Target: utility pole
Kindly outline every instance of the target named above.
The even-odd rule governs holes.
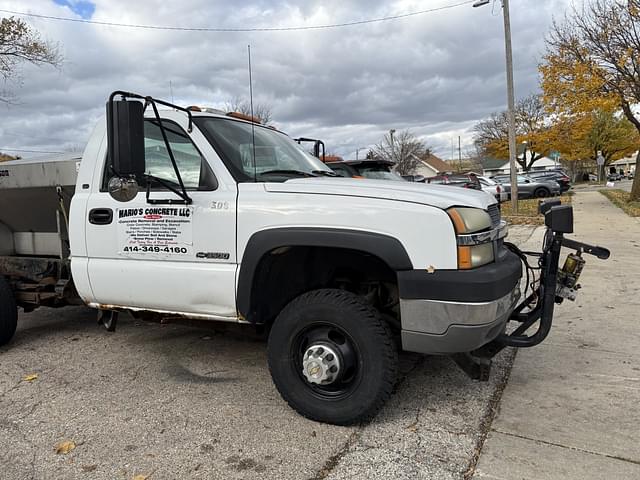
[[[515,108],[512,51],[509,0],[502,0],[505,42],[506,65],[508,108],[507,112],[508,122],[509,157],[512,211],[514,214],[518,214],[518,194],[517,185],[516,146],[515,123]],[[487,5],[491,0],[478,0],[473,4],[473,8]]]
[[[512,210],[513,214],[518,214],[518,199],[517,178],[516,155],[515,114],[514,82],[513,77],[513,66],[511,36],[509,5],[509,0],[503,0],[503,9],[506,59],[507,88],[508,104],[508,115],[509,127],[508,131],[509,143],[509,155],[511,192]]]
[[[461,138],[462,137],[458,136],[458,151],[459,169],[462,174],[462,169],[461,150]]]
[[[396,162],[395,157],[395,150],[394,135],[396,131],[395,129],[390,129],[389,132],[390,136],[391,150],[391,159],[394,163]]]

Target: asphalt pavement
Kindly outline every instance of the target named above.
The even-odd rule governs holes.
[[[3,480],[44,479],[264,479],[462,479],[473,465],[507,376],[513,353],[507,350],[497,357],[489,383],[472,382],[447,358],[404,354],[401,358],[402,375],[394,396],[371,423],[348,428],[317,423],[300,417],[286,405],[273,386],[266,364],[266,342],[246,328],[201,329],[182,325],[146,323],[122,316],[116,333],[109,333],[97,325],[95,311],[82,307],[45,309],[20,314],[18,331],[13,341],[0,349],[0,476]],[[514,227],[510,239],[523,242],[532,234],[529,227]]]

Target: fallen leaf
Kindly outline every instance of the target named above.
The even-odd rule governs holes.
[[[149,478],[149,476],[144,474],[137,474],[139,475],[135,475],[132,480],[148,480]]]
[[[67,454],[76,448],[76,446],[75,442],[68,440],[64,440],[66,441],[62,441],[55,445],[55,450],[56,454]]]
[[[32,373],[34,374],[29,374],[24,376],[23,379],[23,381],[30,382],[32,382],[38,378],[38,374],[36,373]]]
[[[91,465],[82,465],[81,468],[83,471],[84,472],[92,472],[96,470],[97,469],[97,465],[95,464]]]

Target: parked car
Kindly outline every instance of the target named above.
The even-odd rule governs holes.
[[[466,188],[469,188],[477,190],[482,190],[482,187],[478,178],[475,174],[445,174],[427,178],[426,182],[430,184],[441,184]]]
[[[544,179],[553,180],[559,183],[562,193],[568,191],[571,187],[571,179],[564,171],[560,170],[549,170],[551,171],[546,171],[530,172],[526,175],[530,178],[535,179]]]
[[[481,185],[483,191],[487,192],[494,196],[499,202],[503,202],[508,200],[509,195],[505,189],[497,182],[489,178],[482,176],[477,176],[478,179]]]
[[[366,159],[364,160],[358,160],[336,161],[326,162],[326,165],[334,171],[339,177],[356,178],[363,178],[383,180],[402,181],[407,181],[393,170],[394,162],[383,160],[374,160]]]
[[[560,195],[561,191],[559,183],[553,180],[541,179],[533,179],[524,175],[518,175],[517,180],[518,194],[519,198],[541,198],[551,196]],[[498,182],[510,193],[511,191],[510,179],[509,175],[498,175],[491,178]]]
[[[624,179],[624,176],[618,173],[611,173],[607,175],[607,180],[610,181],[619,181]]]

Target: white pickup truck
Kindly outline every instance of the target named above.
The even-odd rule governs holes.
[[[268,365],[277,389],[294,409],[311,419],[338,424],[356,423],[373,415],[390,395],[396,378],[398,349],[429,354],[450,354],[473,378],[486,378],[491,357],[506,345],[531,346],[543,340],[550,328],[555,303],[574,296],[584,251],[606,258],[608,251],[563,238],[572,230],[572,208],[545,203],[548,234],[537,262],[542,269],[530,295],[519,305],[520,282],[527,256],[503,240],[508,230],[493,199],[484,193],[444,186],[338,178],[320,161],[306,153],[285,134],[235,114],[182,107],[128,92],[115,92],[108,98],[106,119],[96,125],[81,159],[60,158],[49,161],[11,161],[0,164],[0,345],[9,343],[16,329],[18,307],[28,311],[40,306],[56,307],[83,303],[98,310],[107,328],[114,329],[118,311],[148,320],[185,318],[253,324],[268,331]],[[558,257],[563,243],[579,251],[558,271]],[[538,323],[536,334],[526,335],[525,330]],[[506,327],[510,320],[521,325],[514,331]]]

